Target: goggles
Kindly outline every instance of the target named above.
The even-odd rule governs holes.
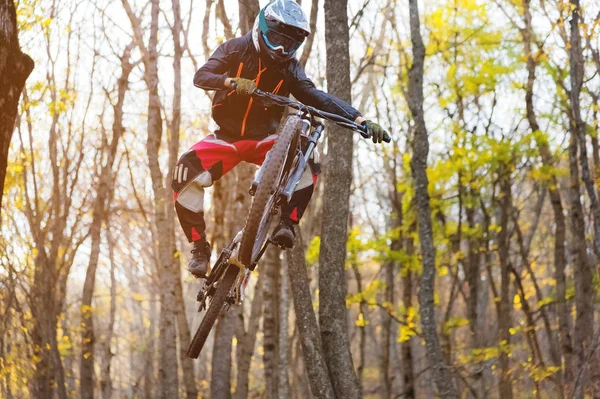
[[[268,29],[266,33],[263,33],[263,37],[265,42],[269,48],[275,51],[281,51],[282,54],[287,55],[295,53],[302,44],[304,40],[299,40],[280,32],[278,32],[272,29]]]

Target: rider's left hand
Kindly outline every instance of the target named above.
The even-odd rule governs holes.
[[[256,84],[253,80],[242,78],[232,78],[231,81],[234,85],[237,94],[246,97],[251,96],[255,92],[257,88]]]
[[[373,143],[382,143],[387,133],[383,127],[382,127],[378,124],[370,120],[365,120],[362,124],[367,127],[367,131],[371,136]]]

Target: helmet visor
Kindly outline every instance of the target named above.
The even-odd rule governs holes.
[[[281,51],[284,55],[292,54],[302,45],[303,41],[292,37],[280,32],[278,32],[270,28],[266,33],[263,34],[264,40],[267,45],[270,48],[275,51]]]

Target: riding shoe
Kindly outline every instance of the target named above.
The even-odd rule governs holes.
[[[295,237],[295,233],[293,225],[284,221],[280,221],[279,225],[275,229],[273,233],[272,239],[276,244],[285,248],[292,248],[294,244]]]
[[[205,278],[207,273],[208,268],[210,261],[211,254],[211,250],[210,246],[206,240],[198,240],[193,243],[193,249],[191,250],[192,256],[188,264],[188,271],[196,277],[199,278]]]

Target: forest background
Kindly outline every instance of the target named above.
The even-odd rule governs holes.
[[[216,128],[210,118],[210,95],[192,86],[192,75],[220,43],[249,31],[263,1],[253,0],[0,0],[0,200],[0,398],[258,398],[431,398],[579,398],[600,396],[599,262],[600,258],[600,148],[598,141],[600,102],[600,3],[593,1],[565,0],[303,0],[314,33],[298,56],[317,85],[349,101],[392,133],[393,144],[378,146],[333,127],[322,144],[324,171],[292,252],[269,251],[253,277],[246,302],[222,314],[198,362],[185,358],[186,347],[200,320],[194,300],[199,283],[185,272],[189,247],[176,224],[168,178],[179,154]],[[243,225],[250,199],[247,192],[255,167],[242,165],[215,184],[209,201],[210,239],[216,252]]]

